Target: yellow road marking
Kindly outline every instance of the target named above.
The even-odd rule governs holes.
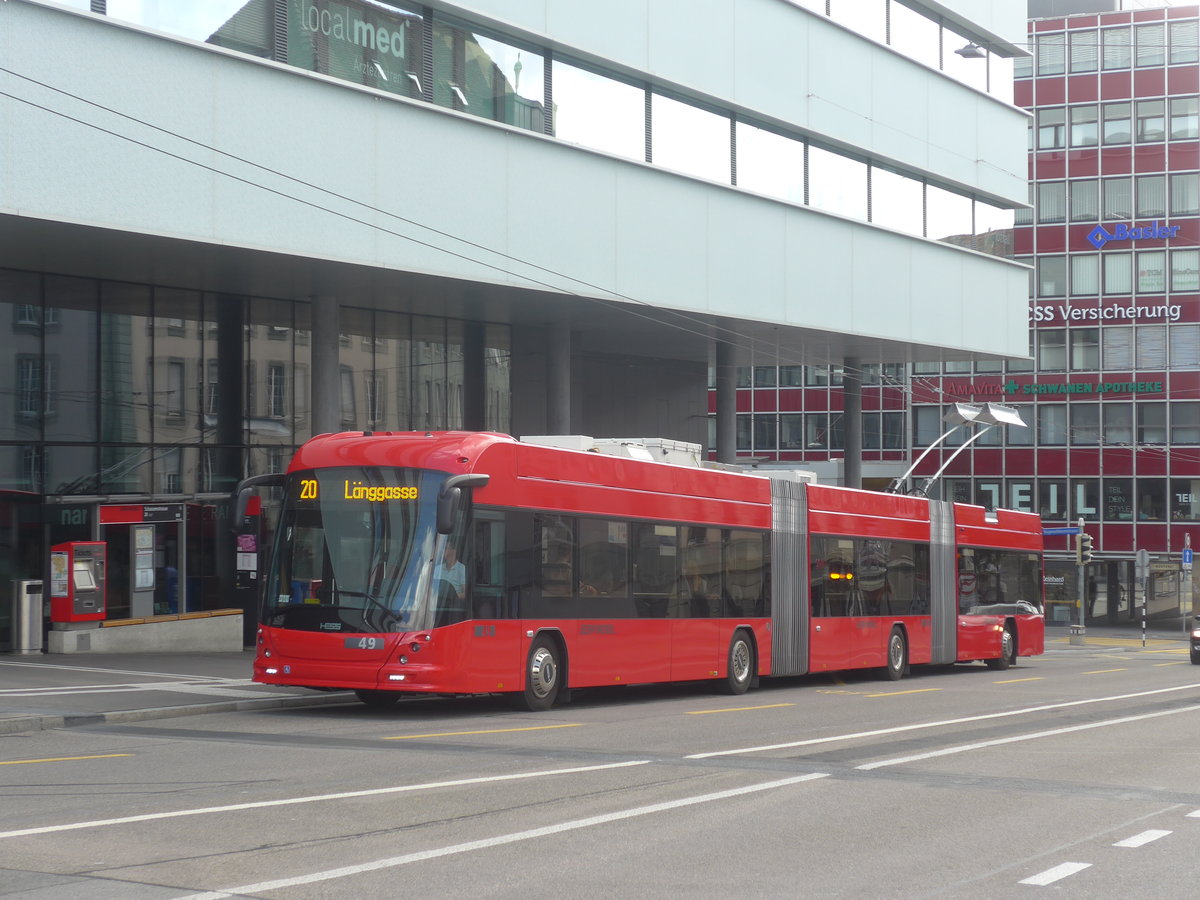
[[[453,732],[433,733],[389,737],[381,738],[385,740],[404,740],[456,736],[462,736],[522,732],[563,728],[582,727],[583,723],[569,723],[563,724],[500,729],[480,730]]]
[[[1036,677],[1020,678],[995,681],[994,684],[1006,684],[1026,682],[1039,680],[1043,680],[1043,676],[1038,676]]]
[[[940,688],[929,688],[927,689],[918,689],[868,694],[864,695],[870,698],[875,698],[919,693],[940,691]]]
[[[846,690],[822,689],[817,689],[816,693],[839,695],[860,695],[866,693],[862,691]]]
[[[1096,674],[1100,674],[1113,673],[1127,670],[1127,668],[1123,667],[1119,668],[1104,670],[1099,670],[1089,671],[1081,673],[1087,675]]]
[[[115,753],[111,754],[94,755],[18,760],[4,761],[0,761],[0,765],[10,765],[44,763],[100,759],[126,757],[130,757],[134,755],[130,753]]]
[[[1183,665],[1188,664],[1182,661],[1170,661],[1172,662],[1159,663],[1153,664],[1153,667],[1158,667],[1173,666]]]
[[[699,715],[740,711],[751,711],[756,710],[778,708],[794,706],[796,704],[790,703],[778,703],[766,705],[747,707],[716,709],[710,710],[688,711],[684,714],[693,715]]]

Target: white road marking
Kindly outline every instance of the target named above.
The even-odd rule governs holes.
[[[1186,712],[1200,711],[1200,705],[1178,709],[1162,711],[1155,713],[1137,715],[1019,735],[941,749],[924,753],[878,761],[857,766],[858,770],[870,770],[924,760],[1008,744],[1140,721]]]
[[[1114,847],[1138,848],[1173,833],[1168,830],[1163,830],[1151,829],[1113,844]]]
[[[0,661],[0,666],[33,668],[65,672],[91,672],[118,675],[128,675],[158,677],[176,680],[187,678],[195,680],[230,682],[234,683],[245,682],[247,679],[230,679],[217,676],[190,676],[179,673],[168,673],[138,670],[125,670],[109,668],[27,662],[7,661]]]
[[[649,764],[649,759],[616,763],[529,772],[497,776],[487,776],[450,781],[398,786],[237,804],[214,807],[206,807],[63,824],[36,827],[0,832],[0,839],[62,832],[115,825],[217,813],[266,808],[407,792],[536,778],[548,776],[615,769]]]
[[[1188,817],[1193,817],[1200,818],[1200,809],[1199,809],[1187,814]]]
[[[1064,863],[1038,874],[1022,880],[1018,883],[1043,886],[1048,885],[1090,867],[1090,863],[1069,863]]]
[[[189,895],[176,900],[218,900],[235,896],[251,895],[387,869],[417,862],[519,842],[698,804],[723,800],[827,777],[827,773],[812,773],[804,775],[629,809],[464,843],[447,846],[304,875]]]
[[[907,725],[862,732],[850,733],[776,744],[694,754],[684,757],[690,759],[699,759],[794,748],[841,741],[895,734],[912,731],[1030,714],[1101,702],[1132,699],[1183,690],[1200,689],[1200,684],[1190,684],[1150,691],[1072,701],[967,717]]]
[[[231,680],[182,681],[63,686],[39,688],[0,689],[0,697],[59,697],[83,695],[156,691],[214,695],[227,697],[248,698],[279,696],[286,695],[260,690],[256,691],[239,689],[243,686],[250,686],[255,683],[247,679]]]

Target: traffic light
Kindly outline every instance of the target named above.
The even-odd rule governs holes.
[[[1091,563],[1093,558],[1093,537],[1082,530],[1077,536],[1077,565],[1085,566]]]

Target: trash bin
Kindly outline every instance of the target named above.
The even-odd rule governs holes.
[[[43,648],[43,582],[39,580],[14,581],[14,597],[12,631],[12,652],[17,653],[41,653]]]

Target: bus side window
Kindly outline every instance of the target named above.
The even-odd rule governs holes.
[[[505,523],[503,513],[476,509],[474,528],[472,577],[473,583],[473,617],[486,619],[502,617],[503,598],[506,581],[506,546]]]

